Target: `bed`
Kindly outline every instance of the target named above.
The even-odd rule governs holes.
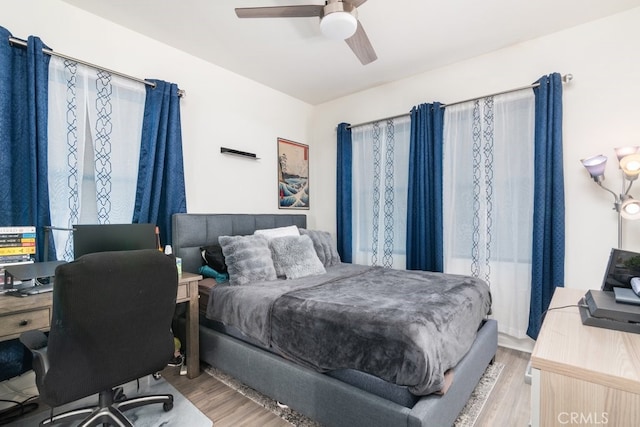
[[[305,299],[305,311],[313,312],[319,306],[335,309],[331,295],[343,294],[361,283],[368,288],[378,286],[377,291],[385,291],[375,280],[366,282],[367,275],[379,278],[395,273],[387,269],[379,270],[339,263],[326,268],[325,274],[273,282],[286,288],[272,298],[271,283],[250,283],[252,293],[259,288],[263,299],[270,301],[268,308],[236,309],[236,296],[230,297],[240,286],[216,285],[212,278],[200,282],[200,359],[264,394],[327,426],[441,426],[452,425],[489,363],[493,360],[497,347],[497,326],[494,320],[482,319],[474,329],[468,347],[463,344],[456,351],[465,353],[446,374],[453,372],[453,380],[445,394],[438,393],[442,380],[441,376],[422,375],[419,382],[407,385],[407,373],[429,370],[429,361],[421,363],[422,353],[415,357],[414,347],[409,345],[400,356],[390,356],[390,360],[401,359],[396,370],[388,371],[390,363],[380,363],[387,354],[403,347],[404,341],[389,345],[375,355],[378,346],[371,347],[366,353],[374,355],[351,367],[326,365],[341,360],[340,350],[352,339],[338,343],[324,355],[314,356],[333,344],[331,339],[320,340],[309,356],[298,352],[314,345],[313,323],[326,327],[326,323],[310,321],[295,312],[295,306],[301,298],[312,296],[312,304]],[[216,242],[220,236],[248,236],[257,231],[294,225],[301,229],[306,229],[306,216],[299,214],[175,214],[172,219],[173,246],[176,256],[182,257],[182,270],[196,272],[202,264],[201,248]],[[273,322],[268,329],[260,329],[255,333],[246,331],[240,323],[252,323]],[[441,275],[453,284],[451,289],[458,289],[457,281],[468,284],[471,279],[463,276]],[[417,281],[423,275],[436,274],[423,272],[398,272],[411,275]],[[439,355],[458,343],[454,342],[433,350]],[[236,322],[214,312],[217,303],[217,310],[228,311]],[[252,319],[261,311],[268,313],[267,320]],[[354,331],[356,337],[370,333],[365,329]],[[397,313],[405,311],[392,306],[388,312]],[[270,313],[274,306],[278,308],[281,315]],[[322,319],[339,317],[330,313]],[[315,295],[316,289],[324,289],[320,295]],[[449,327],[448,321],[437,329]],[[327,295],[327,286],[335,293]],[[449,356],[439,356],[446,361]]]

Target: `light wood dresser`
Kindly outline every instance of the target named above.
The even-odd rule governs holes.
[[[630,333],[583,325],[576,305],[587,291],[557,287],[531,356],[532,376],[532,426],[623,426],[640,426],[640,334]]]

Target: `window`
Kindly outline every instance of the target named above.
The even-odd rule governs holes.
[[[353,163],[352,167],[353,221],[353,262],[358,264],[375,265],[404,269],[406,265],[406,218],[409,150],[410,146],[410,117],[401,118],[359,126],[352,130],[352,153]]]

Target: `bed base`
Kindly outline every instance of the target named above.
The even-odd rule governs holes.
[[[248,386],[327,426],[370,427],[405,426],[409,427],[444,426],[452,425],[466,403],[486,368],[493,360],[497,347],[497,321],[488,319],[479,331],[471,350],[456,367],[452,386],[444,396],[434,395],[424,396],[411,408],[402,406],[307,368],[295,364],[278,356],[204,326],[200,324],[200,360],[234,377]]]

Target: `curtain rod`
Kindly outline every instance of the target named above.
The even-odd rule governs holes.
[[[445,107],[459,104],[484,98],[518,91],[520,90],[538,87],[540,84],[535,82],[534,84],[493,93],[486,95],[467,99],[460,101],[453,102],[448,104],[441,104],[440,108],[445,108]],[[381,121],[389,120],[404,117],[411,113],[405,113],[392,116],[369,121],[361,123],[355,125],[351,125],[346,128],[350,129],[356,127],[374,123]],[[573,74],[564,74],[561,79],[563,84],[569,83],[573,78]]]
[[[155,88],[157,85],[153,82],[135,77],[119,72],[97,65],[60,53],[46,48],[42,48],[43,53],[79,63],[92,68],[102,70],[115,75],[135,81],[136,81]],[[23,47],[27,47],[27,41],[13,37],[9,37],[9,43],[18,45]],[[182,97],[187,95],[183,89],[178,89],[178,96]]]

